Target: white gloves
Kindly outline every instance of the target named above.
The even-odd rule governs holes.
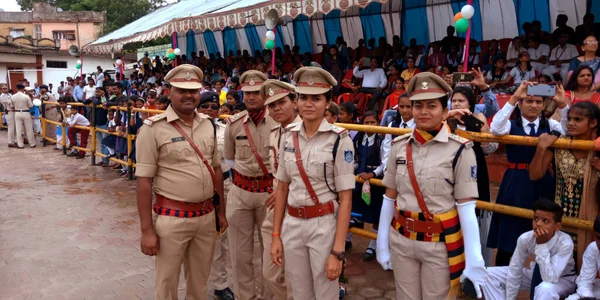
[[[476,204],[475,200],[464,203],[456,204],[460,222],[464,243],[466,262],[466,266],[460,278],[461,284],[465,279],[469,279],[474,285],[478,298],[482,298],[481,286],[484,285],[487,275],[487,271],[485,267],[485,263],[482,256],[478,224],[475,212]]]
[[[383,202],[380,217],[377,241],[377,245],[376,254],[377,260],[380,264],[384,270],[391,270],[392,268],[389,240],[389,236],[391,225],[392,220],[394,215],[395,207],[395,199],[392,199],[384,195],[383,198]]]

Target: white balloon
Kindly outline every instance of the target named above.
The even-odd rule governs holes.
[[[462,7],[461,11],[463,18],[467,19],[467,20],[472,18],[475,12],[475,10],[473,6],[471,5],[466,5]]]
[[[80,64],[83,62],[81,60],[77,60],[76,63],[76,64]]]
[[[118,67],[119,66],[122,64],[122,60],[121,59],[117,59],[115,63]]]
[[[181,55],[181,50],[179,48],[175,48],[177,49],[174,49],[174,54],[177,55]]]
[[[274,40],[275,38],[275,33],[272,31],[270,30],[266,32],[266,37],[270,40]]]
[[[36,106],[41,106],[42,104],[41,100],[39,99],[34,99],[33,101],[33,105]]]

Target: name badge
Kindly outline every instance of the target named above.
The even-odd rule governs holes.
[[[246,136],[236,136],[236,138],[234,139],[239,140],[246,140],[249,138]]]
[[[398,159],[397,161],[396,159],[396,164],[399,165],[404,165],[406,164],[406,160],[404,159]]]
[[[185,141],[185,138],[183,137],[174,137],[176,138],[172,138],[171,140],[173,143],[176,142]]]
[[[291,147],[284,147],[284,151],[287,152],[295,153],[295,148]]]

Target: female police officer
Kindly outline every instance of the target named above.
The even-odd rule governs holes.
[[[276,193],[273,234],[271,255],[274,262],[281,266],[283,262],[283,251],[285,251],[285,264],[286,276],[290,283],[294,299],[310,299],[328,300],[340,298],[337,278],[341,275],[345,241],[351,212],[352,192],[355,182],[353,160],[354,156],[352,143],[346,130],[331,125],[324,118],[325,110],[331,102],[330,89],[338,84],[331,74],[322,69],[313,67],[304,67],[295,72],[296,90],[298,94],[298,107],[303,121],[289,125],[282,139],[279,156],[279,166],[276,177],[278,181]],[[284,217],[286,203],[288,214]]]
[[[477,165],[471,142],[450,133],[447,125],[443,122],[447,115],[447,101],[451,88],[437,75],[427,72],[416,75],[411,79],[407,91],[413,104],[413,112],[416,128],[412,133],[397,137],[392,144],[383,183],[387,187],[380,218],[380,224],[390,224],[394,216],[391,233],[390,226],[380,226],[377,244],[377,259],[386,270],[393,267],[398,299],[439,299],[454,298],[464,277],[473,281],[477,296],[481,297],[480,285],[485,278],[486,272],[481,252],[474,200],[478,195],[476,175]]]

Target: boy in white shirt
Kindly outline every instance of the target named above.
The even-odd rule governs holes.
[[[77,107],[70,107],[71,111],[71,115],[67,119],[67,124],[69,125],[68,136],[69,142],[71,146],[77,145],[77,133],[81,134],[80,135],[80,148],[86,148],[87,146],[89,134],[90,131],[86,129],[75,128],[72,126],[90,126],[89,120],[79,113]],[[83,159],[85,156],[85,151],[79,151],[76,153],[72,152],[67,156],[77,156],[76,159]]]
[[[583,255],[583,260],[581,269],[576,281],[577,287],[576,293],[565,299],[567,300],[574,300],[590,298],[592,299],[596,299],[600,298],[600,279],[595,278],[600,268],[600,253],[599,249],[600,237],[600,216],[597,216],[594,222],[593,228],[596,236],[596,240],[588,245]]]
[[[507,299],[516,299],[520,290],[529,290],[533,295],[530,299],[544,300],[559,299],[572,293],[575,289],[575,263],[573,257],[573,251],[574,247],[572,239],[569,235],[561,231],[563,210],[558,204],[545,199],[540,199],[533,203],[532,208],[534,212],[533,225],[533,230],[526,232],[519,237],[515,251],[508,267],[487,267],[488,275],[483,290],[486,300]],[[535,257],[535,261],[531,263],[530,268],[524,268],[524,263],[530,255]]]

